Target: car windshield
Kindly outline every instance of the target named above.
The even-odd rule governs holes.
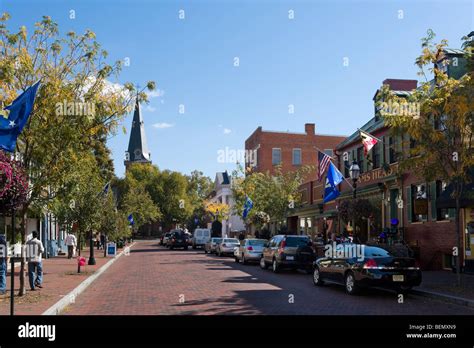
[[[375,247],[367,247],[367,245],[364,249],[364,256],[367,257],[389,257],[391,256],[389,252],[386,250],[381,248]]]
[[[224,239],[224,243],[238,243],[240,242],[236,239]]]
[[[263,240],[250,240],[248,241],[248,245],[253,246],[264,246],[267,241],[262,239]]]
[[[294,247],[307,246],[310,241],[311,240],[307,237],[287,237],[286,240],[286,246],[289,247]]]

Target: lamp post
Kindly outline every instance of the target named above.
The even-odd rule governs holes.
[[[349,170],[350,178],[352,179],[353,185],[353,195],[354,203],[355,205],[356,194],[357,182],[359,178],[360,174],[360,168],[357,162],[354,160]],[[355,216],[353,216],[353,234],[354,236],[356,231],[355,226]]]

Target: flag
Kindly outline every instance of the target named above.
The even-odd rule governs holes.
[[[331,162],[331,157],[324,153],[318,150],[318,181],[321,182],[323,176],[328,166]]]
[[[324,193],[324,198],[323,202],[326,203],[335,199],[340,195],[340,193],[337,188],[337,185],[341,183],[344,179],[342,174],[331,162],[329,166],[328,172],[326,178],[326,183]]]
[[[26,124],[33,108],[35,98],[39,84],[39,80],[37,83],[30,87],[14,100],[11,104],[0,111],[0,148],[11,153],[15,150],[17,138]]]
[[[364,148],[364,153],[366,157],[368,153],[379,140],[380,139],[376,138],[370,134],[363,131],[359,129],[360,135]]]
[[[245,200],[243,213],[242,216],[244,220],[247,216],[249,212],[253,207],[253,202],[247,195]]]
[[[134,221],[133,216],[131,213],[127,218],[129,222],[129,224],[133,226],[134,225]]]

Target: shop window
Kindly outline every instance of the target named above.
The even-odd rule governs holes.
[[[427,220],[428,208],[428,204],[426,186],[424,183],[419,185],[411,185],[411,202],[412,222],[419,222]]]
[[[449,209],[445,208],[441,208],[443,209],[437,209],[436,212],[436,219],[437,221],[448,220],[449,218]],[[436,181],[436,190],[435,195],[436,193],[436,200],[445,190],[447,185],[446,182],[440,181]]]

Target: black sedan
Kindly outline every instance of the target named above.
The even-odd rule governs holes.
[[[325,254],[325,257],[317,259],[314,264],[313,275],[313,281],[315,285],[319,286],[323,285],[325,281],[337,283],[344,285],[347,293],[352,295],[358,293],[361,288],[372,286],[390,288],[403,293],[409,292],[413,286],[421,285],[422,275],[420,270],[416,263],[415,259],[407,257],[397,257],[393,256],[386,250],[379,247],[356,244],[341,244],[335,252],[330,251]]]

